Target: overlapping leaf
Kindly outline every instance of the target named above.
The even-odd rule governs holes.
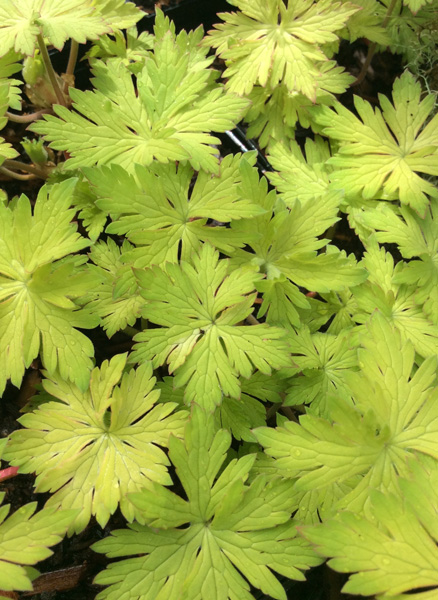
[[[90,254],[90,259],[96,264],[89,267],[96,275],[96,281],[102,281],[94,290],[90,292],[88,306],[91,311],[99,315],[102,319],[102,324],[107,333],[108,337],[112,337],[116,332],[128,326],[133,326],[135,322],[141,315],[141,311],[145,303],[139,292],[137,282],[130,266],[123,263],[122,258],[124,254],[132,250],[132,246],[126,240],[120,248],[109,238],[106,242],[101,242],[94,246]]]
[[[0,204],[0,337],[2,348],[0,355],[0,391],[3,391],[6,382],[9,378],[15,386],[19,386],[25,369],[40,354],[45,367],[51,375],[57,369],[65,379],[73,381],[83,389],[87,386],[94,352],[92,342],[76,328],[86,329],[96,327],[100,319],[81,306],[81,300],[96,282],[83,265],[85,256],[67,256],[88,246],[90,241],[80,236],[71,222],[75,213],[70,208],[75,179],[70,179],[65,182],[41,189],[35,205],[33,217],[29,200],[23,195],[11,208]]]
[[[68,151],[71,156],[65,163],[70,168],[116,163],[133,174],[135,163],[149,165],[155,160],[162,162],[188,160],[194,169],[217,172],[219,167],[214,144],[219,143],[219,139],[209,134],[213,131],[222,132],[233,128],[248,105],[248,101],[231,94],[225,94],[222,86],[214,83],[218,73],[208,68],[214,57],[206,58],[207,49],[200,49],[198,45],[202,37],[202,29],[177,35],[161,11],[157,11],[154,48],[145,61],[143,68],[136,75],[135,82],[128,66],[119,58],[93,62],[94,84],[96,90],[84,92],[76,89],[70,91],[75,112],[57,105],[54,110],[58,116],[45,115],[45,120],[32,125],[31,129],[45,137],[55,149]]]
[[[437,356],[426,359],[418,370],[414,370],[414,350],[412,344],[402,341],[401,336],[382,315],[376,314],[369,325],[369,335],[362,337],[363,349],[359,350],[360,373],[349,373],[347,380],[354,402],[333,397],[328,408],[330,416],[324,419],[309,414],[300,418],[300,424],[289,422],[275,430],[265,428],[257,429],[254,433],[268,455],[274,457],[279,474],[290,477],[298,477],[295,488],[307,491],[325,488],[325,495],[330,496],[330,487],[349,482],[359,475],[351,491],[337,502],[337,506],[360,511],[368,506],[370,487],[399,494],[398,478],[408,474],[407,458],[418,452],[438,458],[438,412],[436,378]]]
[[[81,43],[117,29],[133,25],[142,17],[142,13],[132,2],[126,3],[122,0],[100,0],[96,2],[92,0],[3,0],[0,6],[0,55],[2,56],[12,49],[25,55],[32,56],[37,44],[37,36],[42,35],[51,44],[60,50],[69,38]]]
[[[286,593],[272,571],[279,573],[293,579],[304,579],[301,571],[321,562],[304,541],[297,536],[294,522],[289,518],[295,504],[291,482],[277,480],[269,484],[264,477],[259,477],[248,486],[246,481],[255,457],[251,455],[230,462],[218,478],[218,474],[231,443],[231,436],[224,430],[216,431],[210,415],[195,406],[186,429],[184,441],[171,437],[169,444],[169,454],[187,496],[187,501],[159,485],[154,485],[152,489],[130,495],[130,499],[141,512],[139,518],[146,525],[134,524],[127,530],[114,531],[110,537],[95,544],[92,548],[113,557],[132,557],[112,564],[95,578],[96,583],[110,586],[98,595],[98,600],[134,597],[138,600],[154,600],[160,597],[170,600],[225,600],[229,599],[252,600],[249,583],[271,597],[281,600],[286,600]]]
[[[107,228],[106,232],[126,236],[136,247],[124,254],[124,261],[136,267],[146,267],[156,264],[162,265],[166,262],[175,262],[179,259],[188,260],[206,240],[221,250],[228,253],[248,242],[248,236],[243,236],[223,226],[213,227],[207,224],[208,220],[214,220],[222,224],[232,221],[256,216],[265,212],[262,207],[240,193],[240,184],[251,176],[252,170],[249,164],[254,163],[255,157],[239,154],[226,156],[221,162],[218,174],[214,176],[200,171],[193,185],[194,172],[188,164],[177,166],[173,163],[168,165],[154,164],[147,168],[136,166],[134,176],[115,164],[112,168],[87,169],[86,173],[98,198],[96,205],[103,211],[110,214],[113,221]]]
[[[407,207],[401,207],[399,216],[384,204],[374,211],[366,211],[362,217],[365,224],[377,230],[375,237],[380,242],[396,243],[403,257],[407,259],[415,259],[403,264],[394,276],[394,284],[406,284],[413,292],[413,297],[416,304],[422,307],[426,315],[434,324],[438,326],[438,266],[436,258],[438,250],[438,201],[433,198],[423,220],[417,214]]]
[[[364,198],[372,198],[381,190],[388,194],[397,193],[402,204],[408,205],[421,215],[425,214],[428,204],[428,196],[438,197],[438,188],[418,174],[438,175],[438,114],[425,124],[434,106],[435,98],[431,93],[421,101],[421,87],[410,73],[406,71],[393,85],[393,105],[386,96],[380,95],[381,111],[378,107],[374,110],[368,102],[356,96],[355,105],[359,118],[339,103],[335,106],[335,110],[323,106],[318,109],[317,123],[324,126],[324,132],[341,143],[338,155],[331,157],[328,162],[336,167],[331,176],[333,186],[351,196],[362,194]]]
[[[225,23],[216,25],[216,29],[210,32],[205,42],[216,48],[220,56],[226,61],[227,68],[223,75],[228,78],[227,88],[239,94],[249,94],[255,84],[268,85],[273,89],[281,82],[286,86],[289,92],[300,92],[315,102],[320,74],[319,64],[329,59],[320,48],[325,44],[339,40],[335,32],[342,28],[350,16],[359,9],[354,5],[326,0],[298,0],[286,3],[282,0],[267,3],[263,0],[232,0],[231,4],[236,5],[242,12],[220,14]]]
[[[342,94],[354,80],[350,74],[344,72],[343,68],[336,66],[334,61],[328,61],[319,65],[318,70],[315,76],[316,97],[314,101],[301,93],[290,93],[286,86],[280,85],[273,88],[269,86],[255,86],[248,96],[251,101],[251,105],[244,117],[249,125],[247,132],[248,138],[257,138],[260,146],[270,148],[277,142],[289,143],[295,136],[295,129],[298,123],[304,128],[311,128],[316,132],[321,130],[312,117],[312,108],[315,104],[331,106],[335,101],[335,94]]]
[[[165,269],[157,267],[136,271],[142,295],[147,302],[143,312],[144,317],[161,327],[147,329],[135,336],[136,345],[130,360],[140,362],[151,359],[155,367],[167,362],[171,373],[175,371],[174,387],[185,385],[185,402],[195,401],[210,409],[221,403],[223,396],[240,397],[239,374],[249,379],[255,368],[265,374],[290,364],[290,358],[286,343],[282,339],[286,333],[281,329],[263,324],[252,326],[239,325],[253,312],[254,284],[263,277],[249,268],[236,269],[227,274],[229,260],[218,260],[218,253],[206,243],[198,254],[194,255],[192,263],[167,264]]]
[[[335,193],[326,194],[316,200],[312,198],[290,203],[290,210],[278,203],[274,191],[267,193],[267,181],[254,175],[241,186],[244,194],[258,203],[266,210],[265,214],[252,219],[232,223],[232,228],[238,231],[244,236],[257,233],[256,241],[249,241],[250,250],[236,250],[232,256],[232,264],[237,266],[248,265],[257,266],[261,273],[266,273],[266,279],[257,283],[256,287],[263,295],[263,303],[257,316],[266,315],[268,322],[285,326],[298,325],[300,320],[297,309],[305,309],[309,307],[307,299],[297,286],[300,286],[312,291],[325,292],[344,289],[362,282],[366,276],[365,271],[357,266],[353,256],[348,257],[334,247],[327,247],[325,253],[317,254],[317,250],[327,246],[328,240],[320,237],[338,218],[339,195]]]
[[[122,375],[127,354],[114,357],[110,362],[104,361],[101,367],[93,370],[88,391],[84,392],[58,376],[43,381],[44,388],[52,397],[40,405],[34,413],[28,413],[19,419],[25,428],[13,433],[5,457],[15,466],[20,466],[20,472],[37,472],[36,491],[43,492],[49,490],[53,493],[46,506],[81,509],[70,529],[70,533],[82,531],[87,525],[92,514],[103,527],[119,505],[126,519],[132,522],[134,515],[133,506],[127,501],[126,494],[150,486],[153,481],[166,485],[172,484],[167,470],[168,460],[161,447],[166,447],[170,433],[181,434],[186,415],[186,411],[171,414],[177,403],[168,403],[154,406],[160,393],[154,387],[151,365],[147,364]]]
[[[216,409],[213,417],[218,427],[229,430],[235,439],[250,442],[256,442],[255,438],[251,430],[256,427],[260,427],[266,424],[266,407],[264,403],[269,402],[279,405],[283,402],[290,379],[278,372],[267,375],[256,371],[249,380],[241,377],[241,394],[240,399],[224,397],[221,404]],[[184,390],[173,386],[174,379],[170,377],[164,377],[164,381],[157,383],[157,388],[161,390],[160,402],[177,402],[182,406],[184,402]]]
[[[0,510],[0,599],[6,599],[2,592],[10,592],[14,590],[29,591],[33,590],[31,581],[40,573],[29,566],[43,560],[53,553],[48,548],[60,542],[68,527],[78,512],[74,510],[57,510],[53,508],[47,508],[35,513],[38,503],[34,502],[23,506],[7,518],[11,505],[3,505]],[[1,458],[7,439],[0,439],[0,458]],[[4,498],[5,492],[0,492],[0,504]]]
[[[290,332],[288,338],[294,361],[296,365],[293,370],[297,375],[291,380],[285,404],[290,405],[310,404],[309,412],[322,416],[327,416],[330,412],[330,401],[333,396],[348,396],[350,392],[348,385],[348,373],[358,370],[357,348],[353,337],[348,329],[341,334],[336,335],[318,332],[312,335],[305,327],[301,327],[298,332]]]
[[[438,561],[436,515],[438,508],[437,484],[438,480],[438,461],[432,460],[423,466],[417,461],[410,461],[413,476],[410,480],[400,482],[407,496],[404,500],[391,495],[385,495],[376,491],[371,491],[371,515],[368,519],[360,515],[347,512],[340,513],[337,518],[329,521],[320,526],[302,528],[303,535],[315,544],[318,552],[330,558],[328,565],[341,572],[354,572],[341,590],[347,594],[374,596],[379,600],[435,600],[438,589]]]
[[[401,261],[394,267],[393,257],[370,238],[367,244],[367,250],[361,263],[369,274],[368,280],[362,284],[351,289],[355,302],[350,304],[350,308],[355,311],[351,315],[355,323],[364,324],[377,309],[384,314],[400,332],[403,340],[409,340],[420,355],[424,357],[436,355],[438,346],[438,326],[428,318],[419,301],[422,295],[422,290],[415,285],[407,285],[416,282],[414,270]]]

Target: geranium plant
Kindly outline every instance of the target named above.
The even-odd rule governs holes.
[[[438,227],[438,114],[433,84],[409,48],[421,37],[429,65],[436,47],[438,0],[231,0],[212,31],[179,32],[157,6],[154,33],[138,33],[143,15],[132,3],[119,0],[0,0],[0,174],[6,183],[0,198],[0,391],[10,403],[31,369],[41,374],[16,428],[0,441],[3,462],[0,483],[25,473],[35,475],[35,493],[46,493],[44,508],[28,503],[6,519],[8,507],[0,508],[0,594],[31,590],[37,564],[61,538],[83,532],[94,518],[103,533],[92,549],[118,560],[96,575],[97,598],[144,600],[250,600],[258,593],[286,600],[285,580],[304,580],[306,571],[321,564],[350,575],[343,591],[378,598],[432,600],[438,593],[438,385]],[[380,94],[374,106],[359,93],[373,56],[385,48],[399,56],[406,69],[393,82],[391,95]],[[273,169],[261,174],[256,151],[222,154],[220,137],[244,121]],[[340,45],[350,45],[360,37],[369,43],[362,71],[352,76],[337,61]],[[76,89],[74,78],[80,44],[85,44],[92,77],[88,90]],[[64,73],[54,71],[49,51],[68,44],[70,48]],[[348,254],[338,243],[337,229],[341,221],[357,252]],[[11,181],[31,187],[29,194],[8,194]],[[342,101],[351,87],[355,98],[350,105]],[[300,144],[297,130],[307,128],[307,140]]]

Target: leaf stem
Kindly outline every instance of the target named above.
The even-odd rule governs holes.
[[[55,71],[54,70],[41,32],[37,37],[39,47],[42,59],[44,63],[46,70],[58,101],[62,106],[66,106],[65,98],[58,84]]]
[[[44,168],[38,167],[34,165],[30,165],[21,161],[6,159],[0,168],[14,174],[13,176],[16,177],[17,173],[15,173],[16,170],[20,170],[34,175],[42,179],[46,179],[50,171]]]
[[[0,173],[2,173],[7,176],[11,178],[19,180],[24,181],[32,180],[38,178],[34,175],[30,174],[26,175],[20,174],[10,170],[6,167],[0,166]]]
[[[245,320],[250,324],[253,325],[257,325],[261,323],[251,314],[247,316]]]
[[[5,115],[10,121],[18,123],[27,123],[32,122],[40,118],[43,114],[52,113],[52,109],[41,109],[41,110],[31,113],[24,115],[17,115],[8,111],[5,112]]]
[[[368,48],[366,59],[363,65],[360,73],[356,80],[352,84],[352,86],[356,86],[363,82],[374,55],[377,44],[376,42],[372,42]],[[388,8],[384,19],[381,25],[385,28],[387,25],[397,2],[397,0],[392,0]]]
[[[13,477],[17,475],[18,469],[18,467],[10,467],[0,470],[0,482],[2,482]]]
[[[141,331],[131,326],[127,326],[123,329],[123,333],[128,336],[132,338],[139,333]]]
[[[71,41],[69,57],[67,66],[66,71],[66,75],[67,75],[63,90],[64,94],[66,94],[68,90],[68,83],[69,79],[73,76],[77,60],[78,55],[79,43],[72,39]]]

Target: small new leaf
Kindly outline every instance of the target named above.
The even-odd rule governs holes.
[[[218,478],[219,472],[231,443],[231,436],[224,430],[215,431],[214,419],[195,405],[183,441],[172,436],[169,442],[169,454],[185,492],[187,501],[159,485],[129,497],[139,510],[138,519],[146,524],[131,524],[128,530],[113,531],[110,537],[94,544],[93,549],[105,553],[110,557],[132,557],[112,564],[95,578],[95,583],[110,586],[97,596],[98,600],[134,597],[138,600],[153,600],[164,597],[170,600],[225,600],[230,599],[253,600],[249,584],[275,599],[286,600],[286,593],[272,571],[294,579],[304,579],[301,571],[321,562],[305,541],[297,537],[295,524],[289,517],[295,505],[293,483],[277,479],[268,484],[263,476],[258,477],[249,485],[245,484],[256,455],[248,455],[238,460],[232,460]]]
[[[171,480],[167,470],[168,460],[161,447],[167,446],[170,433],[181,434],[186,416],[186,411],[171,414],[177,404],[169,403],[154,406],[159,396],[159,391],[154,389],[151,364],[147,364],[122,375],[126,360],[126,355],[116,355],[110,362],[106,361],[92,372],[89,388],[85,393],[56,375],[43,381],[44,388],[52,397],[40,405],[35,412],[26,414],[19,419],[24,428],[13,433],[4,456],[22,472],[37,472],[36,492],[52,491],[52,495],[45,506],[81,509],[69,530],[69,534],[81,532],[94,514],[102,528],[119,505],[126,519],[132,522],[135,511],[125,494],[150,486],[153,481],[170,486]]]

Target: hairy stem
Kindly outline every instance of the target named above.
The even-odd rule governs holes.
[[[356,86],[363,82],[374,55],[377,44],[373,41],[368,48],[367,56],[357,79],[353,82],[352,86]],[[397,2],[397,0],[391,0],[391,1],[384,19],[381,25],[385,28],[387,25]]]
[[[77,60],[78,55],[79,43],[74,40],[71,40],[71,43],[68,64],[67,63],[66,73],[67,77],[65,82],[63,91],[66,94],[68,90],[68,83],[69,79],[73,76]]]
[[[50,113],[54,112],[50,109],[42,109],[36,112],[23,115],[17,115],[12,113],[8,111],[5,112],[5,115],[10,121],[18,123],[29,123],[34,121],[41,117],[44,114]]]
[[[53,68],[42,34],[40,33],[37,37],[39,47],[42,59],[44,63],[45,67],[59,104],[66,106],[65,98],[59,86],[56,76],[56,74]]]
[[[50,171],[42,167],[38,167],[34,165],[30,165],[21,161],[13,160],[4,160],[2,168],[14,173],[14,177],[19,174],[14,172],[20,170],[44,179],[46,179]]]

